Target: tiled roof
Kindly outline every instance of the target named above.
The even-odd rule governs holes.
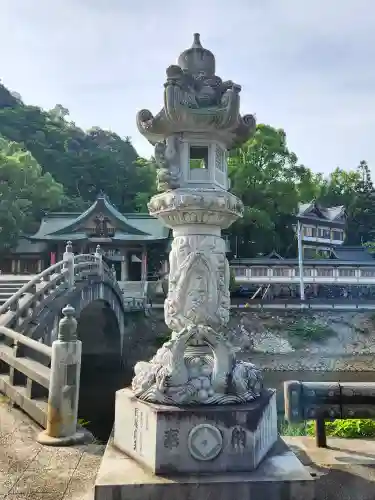
[[[326,219],[330,221],[333,221],[339,218],[345,214],[345,208],[343,205],[339,206],[329,207],[322,207],[313,200],[312,202],[299,205],[298,210],[298,217],[304,217],[302,216],[308,217],[312,211],[316,211],[319,217]]]
[[[81,229],[84,222],[90,217],[96,213],[104,213],[111,219],[116,227],[116,232],[111,241],[134,241],[166,239],[169,234],[169,229],[163,225],[160,220],[147,214],[121,214],[109,201],[104,195],[100,195],[96,201],[84,213],[55,213],[47,214],[42,220],[37,233],[29,237],[32,240],[76,240],[74,241],[87,239],[86,233]]]
[[[16,247],[12,250],[12,254],[39,254],[47,250],[47,248],[46,243],[42,242],[34,242],[25,237],[20,237]]]
[[[365,247],[359,246],[345,246],[341,247],[333,247],[333,257],[324,259],[312,259],[304,258],[303,261],[304,266],[309,265],[334,265],[338,264],[349,265],[357,265],[362,264],[375,266],[375,260]],[[231,260],[231,265],[266,265],[275,266],[298,265],[298,258],[285,258],[280,260],[267,256],[263,257],[251,258],[235,259]]]
[[[338,260],[353,261],[371,261],[375,263],[372,254],[370,254],[366,248],[359,246],[345,246],[341,247],[337,247],[332,250]]]

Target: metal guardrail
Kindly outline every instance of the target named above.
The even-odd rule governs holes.
[[[325,425],[325,420],[340,419],[370,419],[375,418],[375,383],[351,382],[342,383],[334,382],[314,382],[288,381],[284,384],[285,416],[286,420],[292,423],[300,423],[309,420],[315,420],[316,436],[316,443],[317,447],[327,447],[327,441]]]
[[[289,310],[293,311],[304,310],[308,310],[325,311],[329,310],[342,311],[351,311],[355,310],[360,311],[375,310],[375,301],[365,301],[351,302],[347,300],[343,300],[342,302],[336,301],[315,302],[313,301],[288,301],[284,302],[274,301],[266,301],[248,300],[250,301],[239,304],[231,304],[230,308],[243,310],[244,309],[264,311],[271,310],[277,310],[282,311]],[[154,302],[148,306],[152,309],[164,309],[164,303]]]
[[[269,301],[261,301],[254,299],[243,303],[244,304],[232,304],[230,308],[237,309],[268,310],[318,310],[322,311],[329,310],[347,311],[358,310],[375,310],[375,300],[371,301],[358,299],[317,299],[301,301],[302,300],[288,299],[284,301],[279,300]]]

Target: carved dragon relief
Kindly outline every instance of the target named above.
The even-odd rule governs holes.
[[[179,183],[181,174],[180,163],[180,148],[179,139],[176,134],[168,137],[165,141],[156,143],[154,150],[155,159],[157,166],[157,187],[158,191],[166,191],[180,187],[180,183]]]

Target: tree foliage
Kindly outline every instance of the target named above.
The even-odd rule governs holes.
[[[52,210],[58,208],[64,200],[62,185],[54,180],[50,173],[43,174],[40,166],[30,152],[24,150],[16,143],[8,141],[0,136],[0,250],[6,250],[15,244],[20,234],[24,231],[37,228],[37,222],[45,210]]]
[[[244,218],[235,224],[231,232],[237,248],[237,253],[241,255],[254,256],[261,253],[270,252],[275,249],[285,254],[292,253],[294,244],[293,215],[297,209],[299,201],[309,200],[316,194],[316,178],[311,171],[299,163],[296,154],[290,151],[287,146],[285,132],[266,125],[258,125],[254,137],[242,147],[233,151],[229,158],[228,167],[231,180],[232,190],[243,202],[245,206],[245,213]]]
[[[81,208],[82,202],[93,202],[99,191],[103,190],[120,211],[129,212],[145,208],[143,193],[149,193],[153,190],[154,176],[150,174],[150,166],[146,166],[138,161],[138,156],[128,137],[124,139],[112,132],[95,127],[85,132],[69,120],[69,111],[61,105],[56,105],[51,111],[44,111],[38,107],[26,105],[19,99],[14,98],[5,88],[0,86],[0,133],[9,140],[23,145],[33,156],[40,165],[44,173],[50,173],[56,181],[64,186],[65,194],[73,205],[72,200],[77,200],[77,209]]]

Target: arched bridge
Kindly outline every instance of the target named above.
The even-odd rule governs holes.
[[[124,297],[113,271],[103,260],[98,247],[95,254],[74,255],[68,242],[63,260],[51,266],[16,289],[0,306],[0,391],[6,393],[16,402],[21,402],[26,412],[35,412],[31,415],[42,423],[45,415],[44,409],[40,417],[38,408],[44,408],[46,395],[37,393],[30,388],[35,386],[34,382],[47,389],[49,385],[50,347],[57,336],[58,325],[63,307],[69,304],[74,307],[78,323],[78,337],[82,342],[81,386],[80,397],[80,411],[87,420],[95,421],[94,413],[99,421],[94,424],[100,428],[100,419],[108,419],[108,410],[114,405],[114,391],[126,383],[125,377],[131,367],[126,366],[126,353],[129,349],[130,336],[125,334],[125,327],[129,310],[143,310],[145,305],[142,301],[129,303],[129,299]],[[90,407],[99,397],[100,403],[99,408]],[[101,408],[107,409],[105,415],[100,413]]]
[[[43,343],[50,344],[54,340],[53,333],[57,321],[61,316],[61,308],[68,303],[74,306],[77,316],[92,302],[100,300],[108,304],[115,314],[123,336],[124,313],[129,311],[145,309],[146,298],[134,298],[125,296],[115,277],[115,272],[103,261],[99,245],[95,254],[86,254],[74,255],[71,251],[71,246],[69,241],[63,260],[51,266],[28,281],[18,278],[7,283],[1,282],[0,287],[3,292],[8,289],[8,293],[0,293],[0,296],[6,295],[6,299],[0,306],[0,325],[5,326],[33,338],[42,338]]]

